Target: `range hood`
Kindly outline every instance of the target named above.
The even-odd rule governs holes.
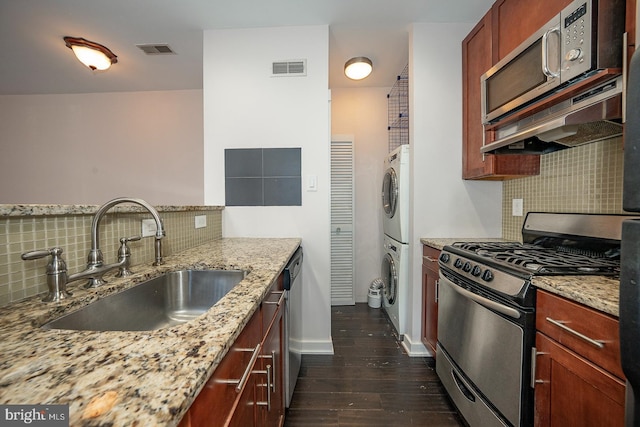
[[[622,76],[596,86],[547,109],[513,123],[497,129],[495,141],[482,147],[481,152],[495,154],[543,154],[598,141],[621,135],[623,128],[621,123],[622,115],[622,104],[623,82]]]

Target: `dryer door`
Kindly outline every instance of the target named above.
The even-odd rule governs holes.
[[[396,212],[398,193],[398,181],[396,173],[393,168],[389,168],[385,173],[382,186],[382,203],[385,214],[388,218],[393,218]]]
[[[397,299],[398,273],[396,263],[389,253],[385,253],[383,258],[381,271],[383,284],[383,292],[384,302],[388,305],[393,305]]]

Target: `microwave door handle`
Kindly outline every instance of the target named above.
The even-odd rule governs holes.
[[[548,77],[553,78],[557,78],[560,76],[559,69],[558,72],[554,72],[549,69],[549,44],[548,39],[550,34],[554,33],[558,33],[560,36],[560,29],[558,26],[550,29],[543,34],[542,39],[542,70],[544,74]]]

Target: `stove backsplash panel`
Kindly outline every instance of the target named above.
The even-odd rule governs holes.
[[[613,214],[625,213],[622,209],[623,153],[623,139],[620,137],[542,155],[540,175],[526,178],[505,181],[503,185],[503,200],[502,204],[503,218],[502,234],[505,239],[521,241],[521,229],[527,212],[535,211],[550,212],[601,213]],[[523,199],[524,216],[512,216],[512,199]]]

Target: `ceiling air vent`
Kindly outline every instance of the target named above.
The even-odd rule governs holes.
[[[137,47],[142,50],[145,54],[150,55],[160,55],[175,54],[175,53],[168,44],[138,44]]]
[[[272,76],[306,76],[306,60],[302,59],[303,60],[299,60],[277,61],[272,63]]]

